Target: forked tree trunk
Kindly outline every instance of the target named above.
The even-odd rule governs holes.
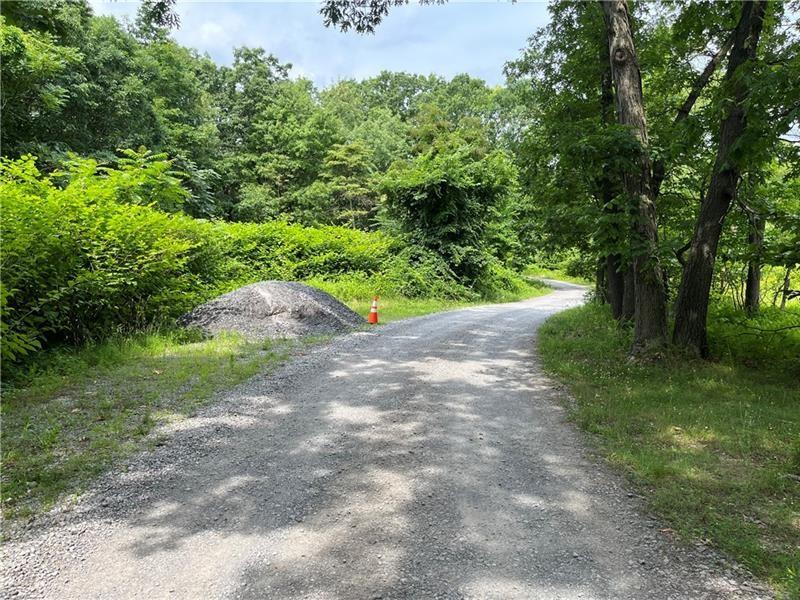
[[[752,212],[748,214],[749,225],[748,238],[748,243],[753,251],[753,254],[748,262],[748,270],[746,282],[744,304],[745,311],[750,315],[754,315],[759,311],[761,294],[761,255],[763,247],[765,227],[765,221],[762,217]]]
[[[602,0],[608,38],[611,69],[616,91],[617,114],[619,123],[630,127],[642,146],[637,168],[625,176],[624,181],[627,194],[633,203],[635,215],[631,238],[634,285],[634,340],[631,353],[635,355],[665,346],[667,328],[666,305],[663,277],[658,258],[658,246],[656,212],[650,185],[651,166],[648,151],[648,139],[643,100],[640,72],[631,30],[626,0]]]
[[[745,103],[748,93],[747,79],[735,73],[746,61],[754,59],[763,21],[766,2],[741,2],[741,16],[734,32],[734,38],[725,79],[727,84],[731,86],[732,100],[721,126],[717,155],[711,180],[700,209],[691,243],[684,267],[676,305],[676,316],[673,342],[701,356],[708,355],[708,346],[706,324],[710,291],[717,248],[725,216],[735,195],[741,169],[731,155],[746,129]]]

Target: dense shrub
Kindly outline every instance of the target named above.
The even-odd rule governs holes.
[[[261,224],[229,223],[214,223],[210,231],[225,258],[224,273],[214,273],[217,280],[237,282],[245,280],[271,279],[300,280],[319,275],[334,276],[352,272],[377,273],[391,254],[394,242],[386,236],[379,233],[371,233],[339,227],[310,228],[278,221]]]
[[[466,132],[458,132],[442,138],[410,161],[399,161],[393,164],[382,179],[382,189],[386,197],[387,216],[397,223],[408,239],[440,256],[462,284],[474,288],[482,285],[492,258],[490,247],[501,236],[488,225],[499,220],[499,208],[513,191],[516,172],[508,156],[500,151],[488,152],[484,144],[466,140]]]
[[[384,234],[331,226],[311,228],[279,221],[260,224],[205,221],[161,210],[167,197],[179,202],[183,195],[168,162],[153,156],[144,161],[132,160],[113,169],[100,167],[92,160],[73,159],[66,171],[44,175],[37,170],[33,156],[0,164],[0,209],[2,213],[2,286],[0,296],[2,311],[3,357],[13,361],[38,348],[57,341],[80,342],[171,320],[204,300],[251,282],[266,279],[299,280],[321,283],[345,299],[373,293],[459,300],[477,299],[479,293],[498,296],[515,285],[513,274],[498,266],[490,269],[480,291],[462,286],[445,261],[434,251],[400,242]]]
[[[385,277],[389,287],[397,293],[409,297],[434,297],[458,300],[477,299],[477,294],[459,283],[456,276],[442,257],[431,251],[419,246],[412,245],[405,248],[387,260],[385,270]]]
[[[476,291],[479,296],[487,299],[499,301],[518,296],[524,290],[532,284],[510,269],[502,265],[499,260],[490,257],[483,276],[478,282],[476,286]]]
[[[175,314],[190,307],[204,296],[197,274],[188,265],[193,254],[205,240],[202,229],[208,225],[187,217],[167,214],[147,206],[121,204],[115,200],[121,186],[111,178],[81,175],[73,178],[62,188],[53,183],[61,174],[42,178],[31,157],[14,162],[5,162],[0,180],[0,194],[2,205],[2,277],[4,289],[3,319],[6,330],[23,335],[30,341],[60,339],[75,341],[106,334],[118,328],[134,328]]]
[[[753,367],[774,367],[776,363],[784,363],[790,371],[800,372],[800,306],[791,303],[784,309],[764,305],[757,314],[748,316],[727,300],[718,300],[711,305],[708,325],[712,354],[721,359]]]

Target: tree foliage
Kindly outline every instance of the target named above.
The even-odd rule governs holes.
[[[422,286],[423,271],[460,293],[489,293],[515,282],[512,271],[537,258],[571,256],[573,272],[598,279],[597,297],[609,299],[621,321],[634,318],[634,265],[639,256],[663,266],[668,307],[672,309],[702,201],[707,197],[722,139],[720,124],[732,108],[746,112],[746,126],[724,156],[739,172],[718,242],[710,293],[743,306],[753,269],[763,274],[757,296],[764,302],[790,302],[798,271],[800,147],[797,143],[800,85],[797,29],[792,27],[792,5],[769,3],[756,54],[728,74],[742,3],[631,3],[631,30],[641,78],[646,136],[636,135],[618,117],[619,82],[615,85],[601,3],[551,1],[549,24],[533,34],[519,57],[506,65],[507,84],[495,87],[464,73],[451,78],[387,71],[361,80],[343,80],[320,90],[308,79],[292,77],[292,67],[260,48],[237,48],[228,67],[175,42],[169,31],[179,25],[172,0],[144,1],[133,24],[94,15],[86,0],[22,0],[4,4],[0,24],[2,144],[7,184],[17,200],[9,212],[66,204],[103,229],[129,211],[171,239],[152,210],[192,232],[197,219],[242,222],[212,230],[226,240],[232,231],[265,232],[271,227],[331,227],[385,233],[397,243],[393,285],[443,294],[433,282]],[[371,32],[397,1],[363,3],[337,0],[323,3],[323,20],[340,28]],[[654,201],[658,244],[646,252],[632,230],[641,222],[627,184],[648,163],[646,194]],[[33,299],[21,300],[20,284],[8,285],[3,274],[3,313],[21,324]],[[27,342],[24,330],[2,324],[16,355],[51,335],[45,331]],[[337,269],[310,272],[312,277],[344,276]],[[81,185],[92,197],[75,204]],[[258,234],[247,243],[268,243]]]

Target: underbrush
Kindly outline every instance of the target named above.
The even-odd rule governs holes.
[[[529,265],[524,271],[524,275],[528,277],[553,279],[583,285],[593,285],[593,282],[580,275],[570,275],[567,271],[560,268],[541,265]]]
[[[653,507],[683,539],[708,541],[775,585],[780,592],[791,598],[800,594],[800,391],[796,378],[800,372],[800,329],[780,329],[800,322],[798,307],[779,311],[766,310],[754,320],[720,307],[711,312],[710,338],[715,357],[712,361],[687,360],[685,356],[667,356],[661,364],[636,364],[627,360],[631,331],[617,327],[606,308],[592,304],[555,315],[539,331],[539,346],[544,366],[568,384],[577,402],[572,418],[583,428],[592,433],[610,461],[622,467],[641,487]],[[779,330],[762,335],[753,328]]]
[[[485,300],[456,300],[444,298],[410,298],[390,295],[386,296],[379,296],[379,315],[380,323],[387,323],[396,320],[475,305],[484,304]],[[510,302],[544,295],[551,292],[551,288],[535,284],[521,286],[516,293],[509,293],[493,300],[497,302]],[[336,296],[347,304],[351,309],[365,317],[368,315],[371,305],[371,298],[365,299],[364,295],[352,296],[340,295],[334,288],[321,287]]]
[[[751,317],[747,316],[740,310],[736,310],[729,304],[718,304],[711,307],[709,318],[709,338],[712,354],[719,360],[751,367],[772,369],[775,364],[800,374],[800,304],[792,302],[783,309],[772,306],[763,306],[757,314]]]
[[[415,279],[415,273],[406,273],[407,277],[402,283],[394,279],[398,273],[371,276],[361,273],[350,274],[334,278],[318,277],[307,279],[306,283],[329,293],[363,316],[368,316],[373,296],[378,296],[380,321],[384,322],[488,302],[509,302],[542,295],[551,292],[550,288],[536,281],[528,281],[511,272],[503,271],[493,283],[493,293],[486,292],[482,295],[458,285],[442,286],[443,279],[434,277]],[[408,294],[397,293],[398,288]]]
[[[0,172],[0,203],[3,246],[0,300],[2,351],[6,372],[13,371],[42,348],[65,344],[77,345],[152,328],[169,327],[177,317],[210,298],[258,280],[306,281],[363,303],[374,295],[440,302],[444,304],[512,299],[524,296],[531,289],[520,276],[491,259],[477,280],[466,282],[457,277],[438,253],[382,234],[332,226],[306,227],[281,221],[256,224],[205,221],[161,210],[166,197],[177,205],[185,193],[178,178],[169,175],[170,162],[151,160],[120,170],[101,167],[91,160],[75,159],[65,171],[44,175],[37,170],[33,156],[14,161],[2,161]]]

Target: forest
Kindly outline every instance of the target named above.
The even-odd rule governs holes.
[[[520,57],[506,65],[507,85],[493,88],[466,74],[452,78],[387,72],[362,81],[344,80],[323,90],[291,74],[291,67],[259,48],[238,48],[231,66],[221,66],[170,39],[169,4],[144,3],[134,24],[93,15],[87,2],[56,1],[8,3],[3,13],[3,305],[6,357],[12,359],[69,335],[77,342],[177,315],[191,303],[243,281],[266,277],[327,278],[385,275],[376,293],[494,298],[525,285],[516,274],[534,262],[566,262],[570,273],[596,279],[596,294],[620,321],[635,321],[635,352],[672,343],[707,356],[706,318],[714,298],[752,315],[762,304],[784,306],[793,297],[792,276],[800,259],[797,122],[797,33],[791,6],[777,3],[745,15],[733,4],[637,5],[635,33],[614,32],[622,52],[636,51],[629,65],[608,61],[606,22],[591,4],[553,3],[551,24],[531,37]],[[242,236],[316,235],[321,238],[359,235],[329,226],[377,236],[374,264],[315,258],[299,269],[288,255],[284,272],[264,256],[237,270],[228,259],[269,247]],[[408,279],[396,269],[429,270],[416,279],[438,289],[398,289]],[[391,267],[377,257],[388,239],[395,245]],[[631,82],[630,108],[622,109],[621,81]],[[223,223],[283,223],[262,230]],[[152,249],[154,255],[130,260],[133,247]],[[667,334],[668,305],[675,312],[674,332]],[[52,231],[74,225],[71,236],[54,237]],[[66,222],[60,212],[66,203],[72,210]],[[163,230],[141,226],[152,218]],[[297,252],[317,253],[302,242]],[[132,300],[117,312],[120,297]]]
[[[172,331],[177,317],[210,298],[255,281],[274,279],[309,282],[361,310],[375,294],[399,304],[419,302],[408,314],[459,304],[516,300],[544,292],[533,276],[549,273],[589,285],[589,304],[542,331],[542,351],[552,372],[581,383],[587,398],[605,398],[650,386],[667,370],[678,378],[728,366],[739,389],[720,393],[767,403],[753,428],[769,437],[775,453],[747,465],[776,467],[766,497],[761,518],[781,551],[754,550],[749,533],[737,541],[721,526],[715,539],[756,571],[789,590],[798,585],[796,482],[800,474],[796,380],[800,365],[800,2],[549,2],[550,19],[504,67],[505,85],[491,86],[467,73],[452,77],[387,71],[362,80],[345,79],[323,88],[294,73],[292,65],[258,47],[238,47],[229,66],[176,42],[171,35],[179,25],[170,0],[144,0],[134,21],[94,15],[88,0],[20,0],[3,3],[0,24],[2,135],[0,198],[2,247],[0,297],[4,389],[23,390],[45,372],[44,360],[143,332]],[[325,0],[319,20],[351,34],[375,32],[397,1],[362,3]],[[589,430],[628,439],[624,416],[590,401],[580,418]],[[657,509],[678,519],[685,506],[673,503],[684,483],[675,483],[674,495]],[[619,459],[649,484],[667,476],[639,470],[633,458]],[[708,493],[745,505],[742,488],[719,491]],[[607,355],[597,355],[590,336],[605,336]],[[704,513],[686,529],[705,532],[710,517]],[[699,388],[685,397],[703,401],[713,388]],[[709,496],[697,494],[693,505],[700,513]],[[663,406],[678,393],[664,389]]]
[[[258,48],[238,48],[232,66],[220,66],[171,40],[168,31],[141,20],[127,28],[112,18],[92,16],[87,4],[79,2],[20,2],[7,6],[3,28],[3,227],[4,247],[3,308],[7,358],[16,358],[51,343],[84,341],[178,316],[197,302],[252,280],[323,278],[341,286],[363,284],[359,292],[458,299],[495,298],[527,288],[517,272],[532,259],[529,207],[512,149],[524,113],[512,90],[491,88],[466,74],[452,79],[388,72],[361,82],[346,80],[321,91],[308,80],[290,77],[290,67]]]

